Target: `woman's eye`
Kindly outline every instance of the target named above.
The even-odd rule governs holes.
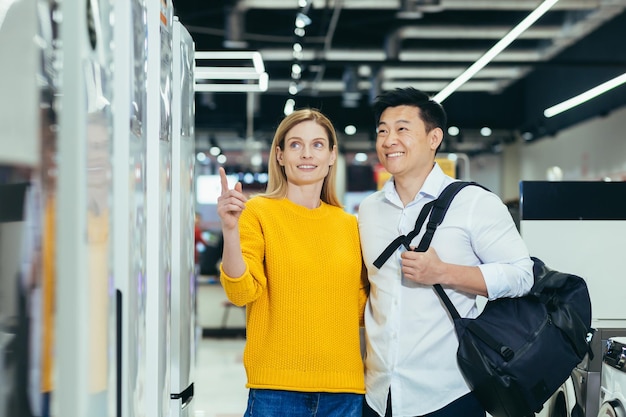
[[[315,142],[314,145],[315,148],[319,149],[323,149],[325,146],[324,142]]]
[[[298,142],[291,142],[289,145],[290,148],[293,149],[298,149],[300,147],[300,143]]]

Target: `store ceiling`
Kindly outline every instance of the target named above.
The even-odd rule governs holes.
[[[327,114],[341,133],[348,124],[356,126],[357,134],[340,138],[347,153],[373,150],[374,122],[370,105],[372,98],[382,91],[410,85],[434,95],[465,70],[542,2],[537,0],[313,0],[309,6],[300,7],[297,0],[174,0],[175,13],[194,38],[197,51],[260,51],[269,79],[268,91],[262,93],[196,92],[196,133],[199,148],[216,143],[227,151],[241,150],[248,146],[267,146],[280,119],[287,99],[294,98],[296,107],[310,106],[318,108]],[[497,151],[499,143],[508,142],[527,132],[535,139],[549,136],[566,127],[626,105],[626,85],[575,109],[549,119],[543,116],[544,109],[626,72],[626,0],[561,0],[481,71],[443,102],[449,116],[449,123],[462,129],[459,137],[446,136],[444,151],[466,152],[469,156]],[[304,13],[310,20],[303,37],[294,35],[297,13]],[[234,61],[197,61],[198,66],[232,66]],[[293,63],[301,64],[302,72],[299,79],[291,77]],[[302,44],[302,57],[294,58],[293,49],[296,42]],[[491,137],[482,137],[478,131],[485,126],[493,130]],[[289,85],[297,80],[299,90],[294,96],[289,93]],[[231,79],[228,83],[251,83]]]

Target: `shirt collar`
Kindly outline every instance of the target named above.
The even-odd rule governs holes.
[[[445,180],[446,176],[440,166],[435,162],[433,167],[426,179],[422,187],[414,199],[410,204],[414,203],[421,198],[424,197],[436,198],[438,196],[445,184]],[[382,190],[386,199],[396,205],[402,206],[400,198],[396,190],[394,179],[392,176],[385,184]]]

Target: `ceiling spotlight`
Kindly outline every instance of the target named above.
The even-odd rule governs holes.
[[[312,21],[306,14],[302,13],[298,13],[295,22],[295,26],[298,28],[303,28],[311,24],[313,22]]]
[[[456,136],[460,133],[460,129],[456,126],[450,126],[448,129],[448,134],[451,136]]]
[[[291,99],[288,99],[285,104],[284,109],[284,115],[287,116],[294,112],[295,104],[295,100]]]
[[[492,130],[488,127],[484,127],[480,129],[480,134],[485,137],[487,137],[491,135],[492,134]]]
[[[305,33],[306,33],[304,29],[296,27],[294,31],[295,35],[299,37],[304,37]]]
[[[222,153],[221,149],[217,146],[213,146],[209,149],[209,153],[213,156],[217,156],[221,154]]]
[[[347,135],[353,135],[355,134],[357,130],[355,126],[353,125],[347,125],[344,129],[344,133]]]

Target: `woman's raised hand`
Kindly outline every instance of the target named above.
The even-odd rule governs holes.
[[[246,197],[242,191],[242,186],[240,182],[236,182],[234,189],[229,189],[226,174],[224,168],[220,166],[219,172],[221,183],[221,194],[218,198],[217,207],[217,212],[221,220],[223,230],[231,230],[237,227],[239,218],[245,207]]]

